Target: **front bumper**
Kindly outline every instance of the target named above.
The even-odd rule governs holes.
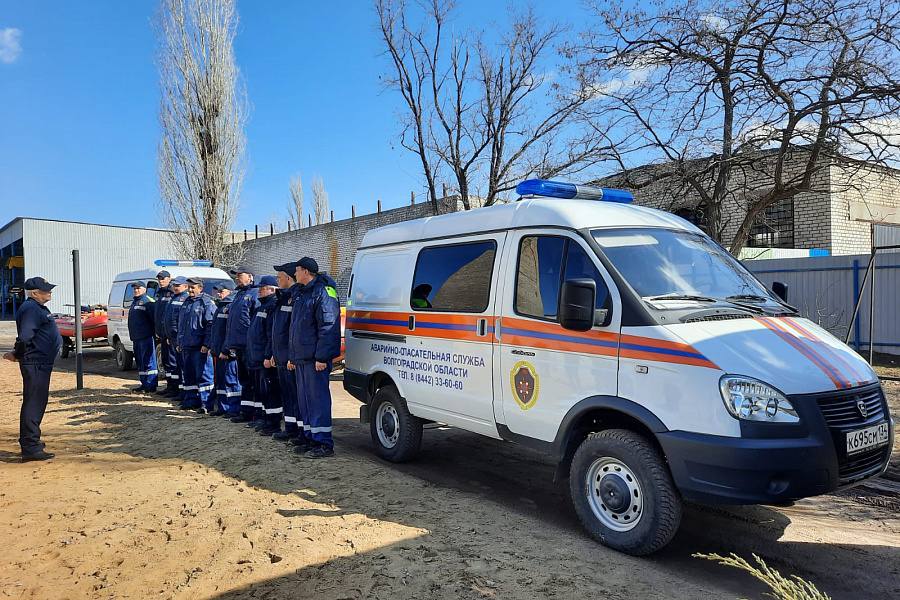
[[[790,397],[804,424],[792,433],[784,429],[779,430],[784,436],[765,435],[763,427],[748,429],[741,438],[728,437],[677,431],[658,433],[658,439],[667,458],[674,481],[687,500],[709,504],[776,504],[831,492],[842,487],[847,487],[883,472],[889,463],[895,429],[879,386],[865,386],[854,390]],[[821,407],[836,400],[847,401],[872,395],[876,389],[883,408],[881,415],[867,421],[839,424],[825,419]],[[872,425],[879,419],[888,421],[889,433],[887,445],[852,456],[846,456],[846,432]]]

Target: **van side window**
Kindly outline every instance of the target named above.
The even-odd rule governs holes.
[[[558,236],[525,236],[520,243],[514,304],[516,314],[547,320],[556,320],[561,281],[561,274],[565,252],[566,239]]]
[[[130,283],[126,285],[124,295],[122,306],[126,309],[129,309],[133,303],[133,284]]]
[[[147,293],[148,297],[155,298],[159,285],[157,281],[152,280],[147,283]]]
[[[596,309],[607,308],[610,295],[605,282],[591,259],[581,246],[573,241],[569,241],[568,246],[565,270],[563,280],[576,279],[593,279],[596,284],[596,290],[597,292],[595,306]]]
[[[447,311],[481,313],[487,309],[489,303],[492,273],[496,251],[496,243],[491,240],[451,245],[427,247],[420,251],[415,270],[410,299],[410,305],[413,310]]]

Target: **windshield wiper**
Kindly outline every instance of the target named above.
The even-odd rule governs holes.
[[[724,299],[729,301],[738,300],[756,301],[763,302],[768,302],[770,298],[758,295],[750,294],[740,294],[728,296]]]
[[[683,294],[673,293],[675,294],[669,294],[645,298],[645,300],[655,301],[662,300],[687,300],[703,302],[717,302],[717,299],[709,297],[697,295]]]

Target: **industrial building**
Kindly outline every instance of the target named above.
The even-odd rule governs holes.
[[[150,267],[157,258],[176,258],[169,232],[161,229],[127,227],[24,217],[17,217],[0,229],[0,318],[11,319],[16,308],[24,299],[23,285],[26,278],[41,276],[58,286],[48,307],[52,313],[71,313],[73,305],[73,285],[72,250],[79,249],[81,276],[81,300],[83,305],[106,304],[112,280],[117,273]]]

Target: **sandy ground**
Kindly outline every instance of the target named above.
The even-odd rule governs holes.
[[[74,392],[73,360],[60,361],[44,426],[44,439],[58,457],[46,464],[18,463],[17,417],[21,396],[17,366],[2,360],[0,368],[0,597],[23,598],[421,598],[760,598],[763,590],[748,576],[690,557],[693,552],[757,552],[779,569],[811,579],[835,598],[900,598],[900,488],[894,480],[801,502],[792,507],[687,508],[680,533],[669,547],[651,558],[634,559],[600,547],[582,534],[564,488],[552,484],[552,466],[516,446],[445,428],[426,431],[423,455],[415,462],[400,466],[383,463],[369,452],[368,428],[358,423],[358,403],[334,384],[337,458],[313,462],[288,452],[282,444],[221,419],[177,411],[169,404],[128,393],[135,374],[123,378],[114,369],[108,350],[86,354],[86,390]],[[897,415],[900,384],[888,383]],[[894,475],[900,474],[900,458],[895,454]]]

